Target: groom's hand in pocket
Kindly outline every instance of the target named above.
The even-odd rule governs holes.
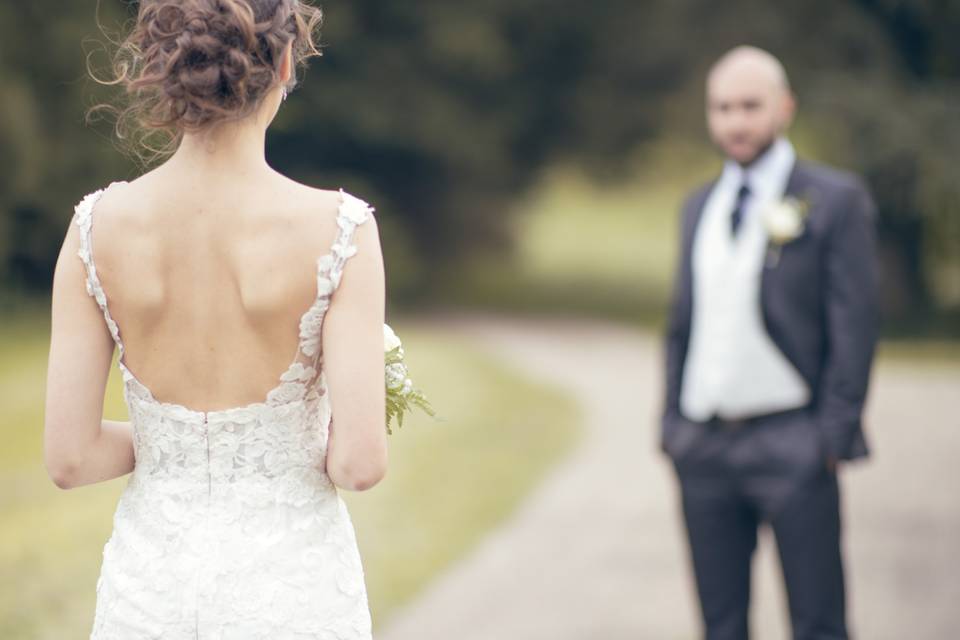
[[[828,456],[825,462],[827,470],[831,473],[836,473],[838,468],[838,460],[832,456]]]

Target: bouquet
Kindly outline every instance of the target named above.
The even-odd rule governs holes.
[[[430,416],[434,416],[435,412],[424,394],[419,390],[414,388],[413,383],[408,374],[408,370],[404,362],[404,352],[402,343],[390,326],[384,324],[384,334],[386,401],[386,426],[388,434],[392,434],[391,421],[396,419],[398,427],[402,427],[405,413],[416,407],[422,410]]]

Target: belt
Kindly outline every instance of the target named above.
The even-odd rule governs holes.
[[[719,429],[725,431],[738,431],[762,423],[775,422],[785,419],[809,413],[809,407],[802,407],[764,414],[734,419],[724,418],[716,415],[708,420],[706,423],[709,427]]]

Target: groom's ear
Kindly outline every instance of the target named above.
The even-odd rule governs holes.
[[[797,100],[795,94],[790,90],[784,92],[782,99],[781,110],[781,116],[782,128],[784,132],[791,126],[795,117],[797,109]]]

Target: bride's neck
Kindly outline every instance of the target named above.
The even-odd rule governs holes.
[[[228,175],[238,178],[268,169],[265,154],[265,137],[266,129],[253,119],[247,119],[242,121],[222,124],[211,130],[193,133],[185,133],[177,150],[167,163],[170,168],[175,168],[194,177],[211,177],[215,175]]]

